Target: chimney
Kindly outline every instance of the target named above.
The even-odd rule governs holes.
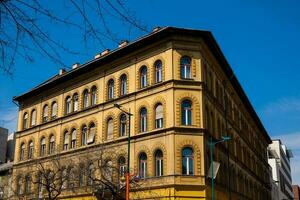
[[[156,27],[154,27],[152,31],[152,32],[156,32],[162,28],[158,26]]]
[[[65,73],[67,71],[64,69],[60,69],[59,71],[59,75],[61,75]]]
[[[105,49],[105,50],[101,52],[100,56],[103,56],[109,53],[110,50],[109,49]]]
[[[78,67],[79,67],[80,63],[75,63],[72,65],[72,69],[74,69]]]
[[[128,40],[122,40],[119,44],[119,46],[117,47],[121,48],[125,46],[129,43]]]

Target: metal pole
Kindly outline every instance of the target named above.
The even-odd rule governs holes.
[[[130,172],[130,131],[131,117],[131,113],[129,108],[129,113],[127,113],[129,118],[128,131],[128,151],[127,166],[126,182],[126,200],[129,200],[129,190],[130,184],[129,186]]]
[[[211,199],[214,200],[214,184],[213,169],[213,153],[214,145],[213,140],[211,135],[210,146],[210,150],[211,166],[211,180],[212,178],[211,183]]]

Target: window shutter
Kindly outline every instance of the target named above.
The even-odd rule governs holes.
[[[158,105],[156,108],[156,119],[160,119],[163,118],[163,106],[162,105]]]

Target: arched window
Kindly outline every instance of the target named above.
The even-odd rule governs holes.
[[[30,193],[31,187],[31,179],[29,175],[28,174],[25,178],[25,192],[26,194]]]
[[[110,79],[108,83],[108,100],[115,98],[114,97],[114,80],[112,79]]]
[[[139,177],[142,178],[146,178],[147,176],[147,155],[143,152],[142,152],[139,157]]]
[[[85,91],[84,89],[83,96],[83,108],[87,108],[89,105],[89,93],[87,89]]]
[[[111,118],[110,117],[107,121],[107,140],[113,139],[113,119]]]
[[[91,90],[91,102],[92,106],[96,105],[97,103],[97,87],[95,86],[93,86]]]
[[[120,119],[120,135],[121,137],[126,135],[127,123],[127,119],[125,114],[121,114]]]
[[[121,84],[120,85],[120,94],[121,96],[126,94],[127,92],[127,76],[124,74],[123,74],[120,79]]]
[[[181,119],[182,123],[180,124],[185,125],[192,125],[192,104],[190,100],[184,100],[183,102],[182,100],[181,107]]]
[[[180,62],[180,66],[181,78],[184,79],[190,79],[191,77],[191,58],[187,56],[183,56],[182,58],[181,56]]]
[[[82,128],[81,139],[81,146],[83,146],[87,144],[87,126],[84,125]]]
[[[154,64],[155,70],[155,83],[158,83],[162,81],[162,64],[161,60],[157,60]]]
[[[91,185],[89,186],[93,185],[94,173],[94,166],[91,162],[91,164],[89,164],[88,169],[88,175],[87,173],[88,177],[87,185]]]
[[[17,188],[17,194],[20,195],[22,194],[22,178],[23,177],[19,176],[17,178],[17,185],[16,190]]]
[[[64,134],[64,139],[63,150],[68,150],[69,146],[69,135],[68,131],[65,131]]]
[[[30,121],[31,124],[29,125],[34,126],[36,125],[36,111],[34,108],[31,113],[31,123]]]
[[[48,120],[48,105],[45,105],[43,109],[43,122],[47,122]]]
[[[65,106],[65,113],[67,114],[71,113],[71,98],[69,95],[66,99]]]
[[[155,108],[155,128],[162,128],[163,126],[163,108],[162,104],[157,104]]]
[[[148,87],[147,86],[147,68],[146,66],[142,66],[140,70],[140,88]]]
[[[122,156],[121,156],[118,161],[119,167],[119,177],[123,177],[125,175],[126,169],[126,161],[124,157]]]
[[[155,153],[155,176],[162,176],[163,174],[163,154],[161,150],[157,150]]]
[[[76,148],[76,141],[77,133],[76,129],[73,129],[71,135],[72,133],[71,138],[71,147],[70,148],[72,149]]]
[[[49,154],[53,154],[55,150],[55,138],[53,134],[50,138],[49,145]]]
[[[20,147],[20,159],[21,161],[25,159],[25,145],[23,142]]]
[[[73,110],[74,112],[78,111],[79,103],[79,97],[77,93],[76,92],[73,96]]]
[[[57,102],[53,102],[51,108],[51,119],[55,119],[57,116]]]
[[[193,153],[193,149],[189,147],[187,147],[182,150],[182,174],[185,175],[193,175],[194,173],[194,162]]]
[[[40,156],[44,156],[46,153],[46,140],[44,136],[41,140],[40,147]]]
[[[96,131],[96,127],[94,123],[91,123],[89,127],[89,132],[87,142],[87,144],[91,144],[94,143],[95,135]]]
[[[142,108],[140,112],[140,132],[146,132],[147,130],[147,110],[146,108]]]
[[[28,127],[28,113],[26,113],[28,112],[24,113],[23,118],[23,129],[29,128]]]
[[[33,141],[31,141],[29,142],[28,153],[28,159],[32,159],[33,158],[34,148]]]

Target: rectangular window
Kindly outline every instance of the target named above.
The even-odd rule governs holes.
[[[157,159],[156,162],[156,174],[154,175],[158,176],[162,176],[163,174],[163,167],[162,169],[163,164],[163,160],[161,159]]]

